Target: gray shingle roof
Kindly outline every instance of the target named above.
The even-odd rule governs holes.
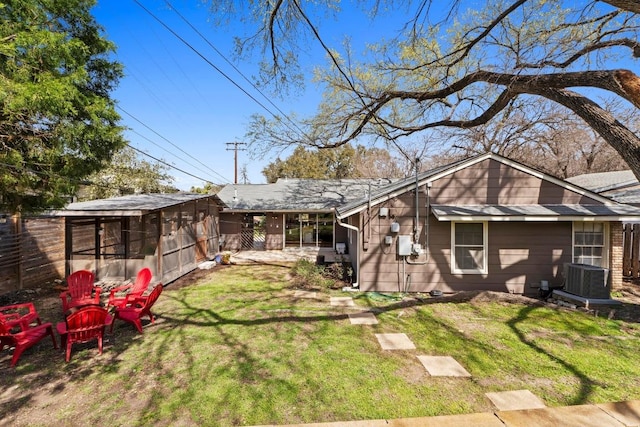
[[[71,203],[65,207],[65,209],[53,212],[54,215],[61,216],[93,216],[98,215],[102,216],[109,215],[111,216],[140,215],[153,211],[200,199],[217,196],[190,193],[174,193],[170,194],[146,194],[130,195],[98,200]]]
[[[395,181],[390,179],[352,179],[330,180],[296,179],[278,179],[277,183],[267,184],[231,184],[224,187],[217,195],[226,206],[225,210],[236,211],[273,212],[282,211],[331,211],[336,207],[367,196],[369,192]]]
[[[622,171],[615,171],[596,173],[585,174],[567,178],[566,181],[594,192],[598,193],[628,186],[639,184],[637,179],[631,170],[624,170]]]
[[[622,171],[616,171],[586,174],[580,175],[567,179],[567,181],[609,198],[615,202],[636,205],[640,205],[640,183],[631,170],[626,170]]]
[[[476,217],[501,221],[510,220],[555,220],[559,219],[570,220],[576,220],[582,218],[590,218],[599,219],[612,218],[619,221],[621,216],[630,219],[640,220],[640,208],[627,205],[592,205],[564,204],[562,205],[468,205],[462,206],[440,205],[432,205],[432,211],[439,220],[449,221],[465,217]]]

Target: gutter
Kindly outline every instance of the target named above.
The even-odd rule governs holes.
[[[360,230],[358,227],[342,222],[342,218],[335,217],[337,218],[337,224],[343,227],[356,232],[356,267],[355,269],[356,273],[356,277],[359,277],[360,272],[359,265],[359,249],[358,240],[360,236]],[[352,288],[359,288],[358,281],[352,283]]]

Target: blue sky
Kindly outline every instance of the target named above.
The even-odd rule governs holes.
[[[125,133],[132,146],[198,177],[198,179],[173,169],[169,172],[176,178],[174,184],[184,191],[193,186],[203,186],[203,179],[223,184],[232,183],[234,179],[234,153],[226,143],[242,142],[251,113],[267,113],[219,72],[132,0],[99,1],[94,10],[94,16],[105,29],[106,37],[117,45],[116,59],[125,66],[125,75],[113,96],[118,102],[124,125],[131,129]],[[228,59],[232,59],[233,34],[226,28],[217,29],[211,24],[209,11],[197,1],[176,0],[173,4],[179,15],[170,9],[163,0],[140,0],[144,7],[189,43],[203,56],[248,91],[255,92],[249,84],[208,45],[207,40]],[[238,151],[238,170],[246,163],[251,183],[265,182],[260,171],[272,158],[257,162],[249,160],[247,152]],[[238,68],[247,76],[255,74],[255,64],[237,64]],[[180,15],[207,38],[206,42],[184,22]]]
[[[257,73],[256,62],[235,63],[232,52],[234,35],[240,35],[245,30],[239,26],[216,28],[205,5],[197,0],[173,0],[174,11],[163,0],[139,0],[144,9],[132,0],[99,0],[93,14],[105,30],[106,37],[117,45],[116,59],[125,66],[125,75],[113,96],[118,102],[124,125],[131,129],[125,133],[132,146],[197,177],[193,177],[173,169],[171,173],[177,180],[173,183],[182,190],[203,185],[203,179],[223,184],[233,183],[234,177],[234,153],[228,143],[243,141],[251,115],[257,113],[270,117],[269,113],[225,77],[223,73],[264,105],[277,112],[226,60],[230,61],[248,78]],[[320,98],[319,90],[308,84],[306,92],[283,100],[271,99],[281,111],[290,114],[294,108],[299,116],[313,113]],[[258,160],[250,160],[248,151],[238,151],[238,170],[246,164],[250,183],[264,183],[262,168],[276,158],[277,152]],[[321,36],[336,46],[344,35],[342,27],[354,32],[354,26],[343,27],[333,23]],[[207,40],[202,39],[190,26],[195,27]],[[170,30],[176,33],[189,44],[192,48],[175,36]],[[311,72],[310,62],[306,71]]]

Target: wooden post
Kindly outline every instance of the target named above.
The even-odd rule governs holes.
[[[124,250],[124,267],[123,265],[124,278],[130,277],[128,270],[131,251],[130,250],[130,240],[131,218],[127,216],[128,217],[122,217],[120,222],[121,240]]]
[[[163,232],[162,228],[163,226],[164,210],[157,211],[156,220],[156,230],[157,230],[155,238],[157,243],[157,274],[160,279],[158,280],[162,281],[164,280],[163,271],[163,254],[164,250],[163,246]]]
[[[632,232],[630,224],[625,224],[623,230],[623,276],[628,277],[631,272],[631,252]]]
[[[640,268],[640,258],[639,260],[640,252],[640,243],[638,238],[638,234],[640,231],[640,224],[633,224],[632,231],[631,269],[632,277],[637,279]]]
[[[16,212],[12,217],[14,232],[16,237],[15,242],[16,242],[17,258],[17,269],[16,273],[17,277],[18,289],[23,289],[24,283],[23,265],[22,228],[22,218],[20,212]]]

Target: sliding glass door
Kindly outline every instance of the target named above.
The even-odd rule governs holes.
[[[284,229],[285,235],[285,247],[333,247],[333,215],[330,213],[323,213],[319,214],[311,213],[290,213],[285,215],[285,225]]]

